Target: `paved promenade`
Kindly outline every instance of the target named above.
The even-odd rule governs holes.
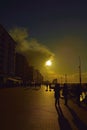
[[[78,107],[76,103],[72,100],[70,98],[67,108],[64,104],[64,101],[61,97],[60,102],[60,107],[56,108],[55,109],[54,100],[54,91],[45,91],[45,86],[43,86],[39,89],[38,87],[37,89],[33,88],[10,88],[0,89],[0,130],[66,130],[87,130],[87,110],[85,106],[83,104],[82,106],[84,107]]]

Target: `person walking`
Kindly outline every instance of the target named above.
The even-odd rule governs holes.
[[[57,106],[59,106],[60,104],[59,100],[60,96],[60,87],[59,83],[56,83],[55,86],[54,90],[55,94],[54,92],[55,102],[55,106],[59,105]]]
[[[64,83],[63,90],[63,94],[65,102],[65,105],[67,105],[68,97],[68,87],[66,83]]]
[[[80,96],[82,93],[82,89],[80,84],[77,84],[76,88],[76,92],[77,102],[78,106],[82,105],[80,103]]]

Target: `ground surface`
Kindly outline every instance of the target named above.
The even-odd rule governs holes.
[[[60,99],[60,108],[55,108],[54,101],[54,91],[46,91],[45,88],[46,90],[45,86],[43,86],[39,89],[38,87],[37,89],[33,88],[25,88],[21,87],[13,88],[8,88],[0,89],[0,130],[65,130],[63,129],[72,130],[87,130],[87,111],[86,107],[78,107],[77,104],[70,99],[68,103],[68,107],[67,108],[64,104],[64,100],[62,99]]]

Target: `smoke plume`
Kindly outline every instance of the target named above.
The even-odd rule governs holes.
[[[46,61],[47,60],[51,59],[52,61],[54,58],[54,53],[51,52],[47,47],[40,43],[37,43],[39,42],[35,39],[32,39],[29,37],[28,30],[24,28],[14,28],[9,31],[9,32],[12,37],[17,43],[16,48],[16,52],[18,52],[26,56],[27,59],[30,65],[33,65],[37,70],[38,68],[41,72],[45,72],[45,68],[44,65]]]

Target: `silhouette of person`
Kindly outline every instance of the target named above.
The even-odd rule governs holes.
[[[68,97],[68,87],[66,83],[64,83],[63,90],[63,94],[65,102],[65,105],[67,105]]]
[[[60,105],[59,101],[60,95],[60,87],[59,83],[56,83],[55,86],[54,90],[55,94],[54,92],[55,101],[55,105],[56,107],[58,103],[58,107]]]
[[[46,91],[48,91],[48,90],[49,85],[47,81],[46,86]]]

